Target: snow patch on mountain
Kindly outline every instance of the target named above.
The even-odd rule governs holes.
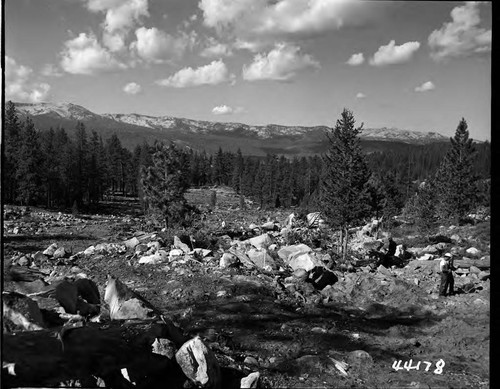
[[[329,128],[325,126],[306,127],[302,126],[288,126],[272,124],[260,126],[237,123],[214,122],[167,116],[151,116],[133,113],[129,114],[96,114],[81,106],[69,103],[39,103],[35,104],[25,103],[15,103],[20,112],[33,116],[46,115],[56,118],[63,118],[80,121],[105,119],[117,122],[117,126],[122,123],[159,130],[172,130],[200,134],[218,133],[219,134],[240,131],[242,136],[254,136],[260,139],[269,139],[284,136],[293,136],[304,137],[325,131]],[[422,132],[383,127],[374,129],[370,128],[363,129],[360,135],[362,139],[388,141],[396,141],[408,143],[428,143],[448,140],[448,138],[435,132]]]
[[[81,106],[70,103],[39,103],[35,104],[25,103],[16,103],[17,109],[31,116],[46,115],[77,120],[86,120],[94,118],[98,116],[85,108]]]

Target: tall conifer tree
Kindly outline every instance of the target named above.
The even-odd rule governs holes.
[[[476,156],[475,148],[472,140],[469,136],[468,125],[463,117],[456,130],[454,137],[450,138],[451,146],[441,163],[435,177],[435,184],[438,204],[436,211],[440,217],[455,219],[457,221],[468,214],[476,203],[477,185],[477,175],[473,172],[473,168]]]
[[[350,110],[344,109],[334,128],[326,135],[330,146],[324,158],[324,169],[323,182],[320,201],[324,214],[333,227],[339,228],[342,234],[341,244],[344,261],[346,256],[348,235],[348,229],[356,223],[361,221],[368,214],[369,208],[367,200],[367,184],[370,174],[361,149],[359,135],[362,130],[362,125],[356,128],[353,114]]]

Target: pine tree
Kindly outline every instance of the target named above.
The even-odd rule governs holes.
[[[39,143],[38,134],[31,119],[28,116],[21,134],[21,142],[18,163],[16,171],[16,176],[18,184],[18,193],[17,198],[23,205],[30,205],[34,203],[40,194],[41,176],[41,155],[39,149]]]
[[[347,253],[348,229],[368,215],[369,208],[367,204],[367,183],[370,173],[361,150],[359,135],[362,130],[362,125],[355,129],[355,120],[351,111],[344,109],[334,128],[327,135],[329,146],[328,152],[324,157],[324,171],[320,203],[325,216],[332,226],[339,228],[342,234],[341,243],[343,257],[344,261]]]
[[[89,172],[89,148],[85,126],[82,122],[78,122],[75,131],[74,154],[73,158],[72,183],[73,201],[76,201],[79,208],[83,205],[84,198],[88,198]]]
[[[8,101],[6,105],[4,121],[4,140],[5,146],[3,147],[4,157],[3,161],[4,165],[2,177],[2,184],[4,199],[7,202],[13,202],[16,197],[17,186],[16,173],[20,149],[20,137],[21,127],[15,106],[11,101]]]
[[[144,190],[146,202],[150,207],[159,212],[167,228],[172,225],[181,221],[188,210],[187,203],[183,195],[189,187],[181,163],[182,152],[173,144],[167,145],[157,142],[155,145],[155,151],[152,157],[152,166],[142,168],[142,183]]]
[[[238,148],[234,163],[234,167],[232,173],[231,186],[235,189],[237,193],[241,193],[241,186],[244,167],[244,162],[242,154],[240,148]]]
[[[469,133],[466,121],[462,118],[456,130],[454,138],[450,138],[451,146],[441,163],[435,177],[435,182],[438,201],[438,205],[436,209],[440,217],[453,219],[457,221],[467,215],[476,204],[477,184],[477,176],[473,171],[473,167],[475,162],[476,154],[472,139],[469,138]]]

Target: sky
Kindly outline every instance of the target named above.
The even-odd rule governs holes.
[[[20,102],[72,102],[97,113],[136,113],[155,116],[171,116],[202,120],[245,123],[252,125],[276,124],[309,126],[322,125],[333,127],[344,107],[353,111],[357,123],[367,128],[392,127],[408,130],[437,132],[452,137],[462,117],[466,119],[471,137],[478,140],[491,140],[491,66],[492,8],[490,2],[310,0],[4,0],[5,99]]]

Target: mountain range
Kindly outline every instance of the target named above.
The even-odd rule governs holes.
[[[288,126],[271,124],[263,126],[257,126],[238,123],[215,122],[165,116],[151,116],[139,114],[97,114],[81,106],[70,103],[15,103],[20,119],[30,116],[38,129],[45,129],[63,127],[71,134],[77,123],[83,122],[88,132],[94,130],[106,140],[115,132],[120,139],[123,146],[131,149],[145,141],[152,145],[155,140],[173,141],[182,146],[187,146],[199,151],[215,152],[219,149],[235,151],[240,148],[243,154],[261,156],[269,153],[293,156],[314,155],[326,151],[325,133],[329,128],[325,126]],[[384,150],[440,142],[448,142],[449,138],[435,132],[420,132],[385,127],[383,128],[364,128],[360,136],[362,145],[366,151]]]

